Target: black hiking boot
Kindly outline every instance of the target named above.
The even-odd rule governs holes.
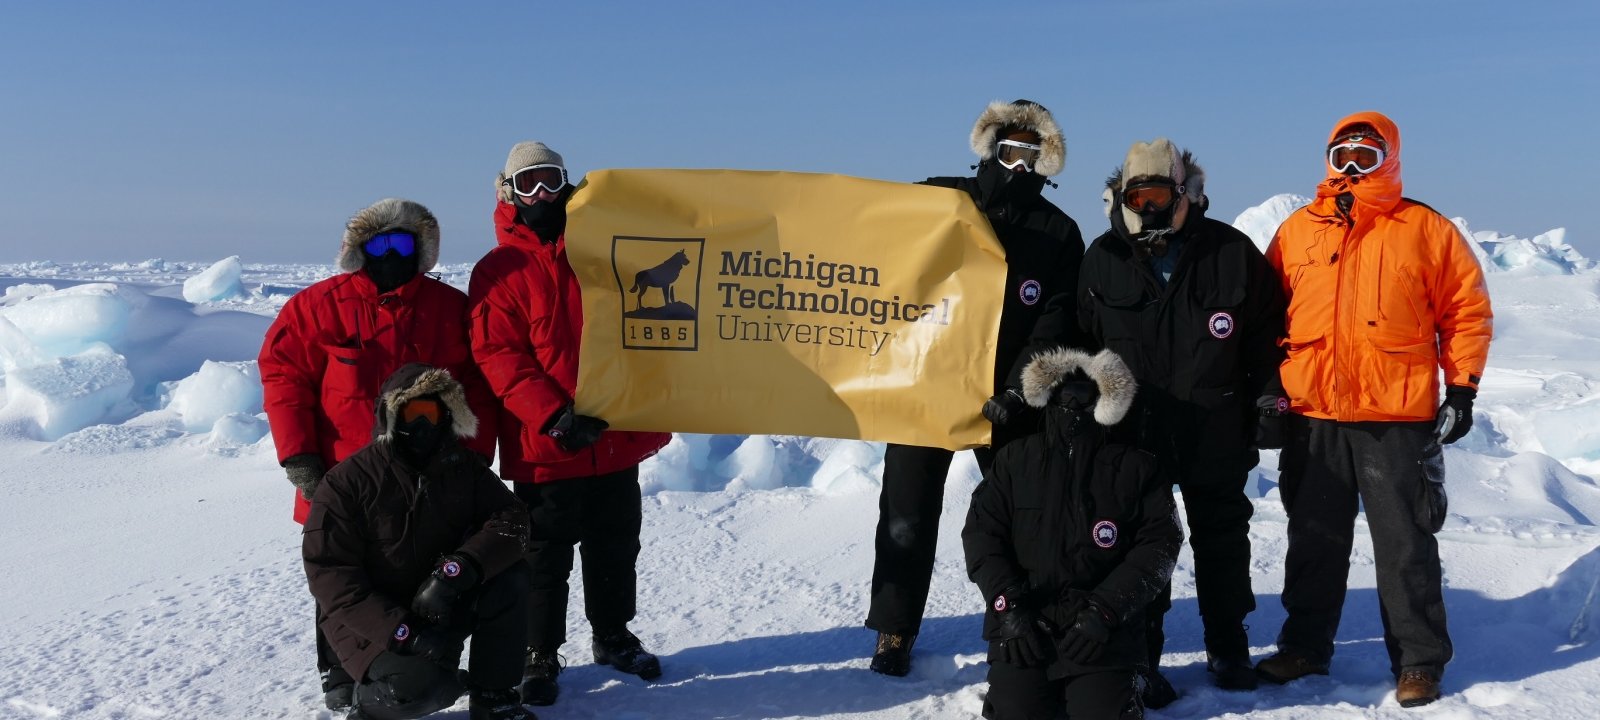
[[[595,631],[592,645],[595,661],[599,664],[608,665],[624,673],[634,675],[648,681],[660,677],[661,673],[660,663],[657,657],[643,649],[640,640],[625,628],[610,631]]]
[[[1140,699],[1144,707],[1151,709],[1158,709],[1166,707],[1178,699],[1179,694],[1167,679],[1161,674],[1157,668],[1151,668],[1139,672],[1138,691]]]
[[[555,651],[540,651],[529,649],[520,690],[523,702],[538,706],[548,706],[554,704],[559,694],[559,687],[557,679],[563,668],[563,659]]]
[[[472,690],[470,694],[469,709],[469,720],[538,720],[533,710],[522,703],[518,689],[511,688],[497,691],[481,690]]]
[[[1236,691],[1252,691],[1258,688],[1259,678],[1247,655],[1236,657],[1221,656],[1208,653],[1207,669],[1213,676],[1213,682],[1218,688]]]
[[[896,677],[904,677],[909,673],[911,664],[911,651],[917,636],[916,634],[905,635],[880,632],[870,666],[873,672]]]

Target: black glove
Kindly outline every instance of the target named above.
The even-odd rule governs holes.
[[[286,458],[282,464],[289,480],[300,492],[303,498],[310,500],[325,473],[325,467],[320,456],[313,453],[303,453]]]
[[[1054,660],[1055,654],[1051,636],[1054,630],[1049,623],[1021,601],[1022,591],[1018,588],[1010,588],[994,598],[992,605],[1000,621],[1000,661],[1020,667],[1034,667],[1044,665]]]
[[[1469,432],[1473,423],[1472,410],[1477,390],[1464,386],[1448,386],[1444,400],[1438,410],[1436,417],[1436,434],[1440,444],[1451,444],[1462,438]]]
[[[1080,665],[1091,664],[1100,657],[1116,623],[1113,615],[1098,604],[1091,601],[1077,613],[1072,626],[1068,628],[1060,644],[1061,653],[1068,659]]]
[[[437,624],[447,622],[456,603],[466,594],[478,585],[480,575],[475,563],[468,557],[456,553],[441,557],[429,577],[419,586],[412,600],[411,609],[427,621]]]
[[[544,433],[555,439],[560,447],[569,452],[575,452],[593,445],[599,438],[601,434],[609,425],[606,421],[593,417],[576,414],[569,404],[553,416],[546,426]]]
[[[419,657],[436,663],[447,664],[453,661],[458,661],[464,645],[462,639],[440,629],[409,618],[394,629],[392,646],[397,654]]]
[[[1002,393],[993,396],[986,400],[982,408],[982,415],[994,425],[1003,426],[1019,415],[1027,406],[1026,402],[1019,390],[1007,387]]]
[[[1287,397],[1270,391],[1256,399],[1257,421],[1255,431],[1254,447],[1258,449],[1281,449],[1287,445],[1290,434],[1289,401]]]

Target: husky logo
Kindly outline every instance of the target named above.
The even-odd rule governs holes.
[[[704,238],[663,238],[614,236],[612,251],[612,265],[618,288],[622,323],[622,344],[625,349],[648,350],[698,350],[698,314],[700,278],[704,247]]]
[[[1230,336],[1234,329],[1234,322],[1232,316],[1226,312],[1218,312],[1211,316],[1208,325],[1211,334],[1218,339],[1224,339]]]
[[[1042,293],[1042,287],[1037,280],[1028,279],[1019,288],[1019,294],[1020,298],[1025,305],[1030,306],[1034,305],[1041,299]]]
[[[1102,520],[1094,525],[1092,533],[1093,539],[1096,545],[1102,548],[1111,548],[1116,544],[1118,537],[1118,529],[1115,523],[1109,520]]]

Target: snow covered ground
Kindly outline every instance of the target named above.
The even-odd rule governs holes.
[[[0,593],[0,718],[326,718],[312,666],[313,636],[287,482],[275,462],[252,361],[269,320],[292,292],[332,272],[328,265],[260,266],[229,258],[216,263],[0,264],[0,554],[12,567]],[[863,628],[883,447],[871,443],[785,437],[680,436],[644,468],[646,499],[638,633],[662,657],[666,675],[653,685],[595,667],[589,657],[580,596],[573,599],[563,696],[542,718],[975,718],[985,686],[980,598],[963,574],[958,532],[978,472],[968,453],[951,470],[936,574],[912,677],[891,680],[865,669],[873,634]],[[1600,716],[1600,440],[1600,278],[1554,231],[1529,240],[1469,231],[1483,254],[1497,313],[1497,332],[1471,436],[1446,451],[1452,515],[1441,535],[1448,609],[1457,649],[1440,703],[1413,711],[1397,707],[1380,636],[1371,543],[1360,526],[1346,611],[1331,675],[1249,693],[1223,693],[1207,684],[1188,551],[1178,564],[1165,667],[1184,698],[1150,717],[1341,718],[1345,717],[1590,718]],[[1285,526],[1270,452],[1251,483],[1257,510],[1252,532],[1259,610],[1249,619],[1256,656],[1268,653],[1280,622]],[[1303,198],[1278,195],[1235,222],[1260,241]],[[449,266],[444,279],[464,288],[470,266]],[[444,716],[465,719],[464,704]]]

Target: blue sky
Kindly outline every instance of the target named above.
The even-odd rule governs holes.
[[[1600,57],[1590,35],[1600,24],[1600,3],[1540,1],[1078,0],[1034,3],[922,2],[292,2],[6,3],[0,15],[0,260],[210,260],[238,253],[247,262],[328,262],[348,216],[381,196],[407,197],[429,205],[442,220],[444,261],[473,261],[492,246],[492,179],[514,141],[538,138],[562,152],[575,173],[603,167],[715,167],[829,172],[896,180],[968,173],[970,125],[988,100],[1028,97],[1051,107],[1068,136],[1069,161],[1048,196],[1079,221],[1090,239],[1105,228],[1098,191],[1131,142],[1164,135],[1193,150],[1207,170],[1213,216],[1224,220],[1280,191],[1309,194],[1322,176],[1322,146],[1330,125],[1347,112],[1375,108],[1392,116],[1403,130],[1406,194],[1483,228],[1526,237],[1560,226],[1583,253],[1600,257],[1600,228],[1591,207]]]

